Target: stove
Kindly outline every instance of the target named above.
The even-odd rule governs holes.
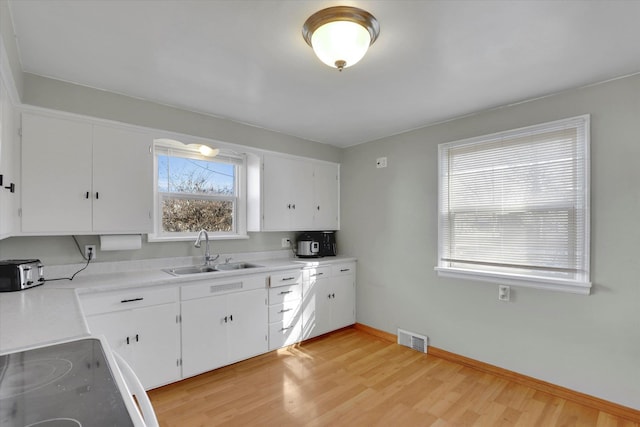
[[[83,339],[27,350],[0,356],[0,426],[7,427],[86,427],[90,426],[111,427],[121,427],[134,426],[128,407],[121,392],[121,387],[116,380],[100,340],[96,338]]]

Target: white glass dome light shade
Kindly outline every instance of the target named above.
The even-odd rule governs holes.
[[[323,25],[314,31],[311,39],[311,43],[314,51],[318,58],[324,63],[329,66],[340,69],[349,67],[354,65],[362,59],[366,53],[371,43],[371,38],[368,30],[361,25],[357,23],[349,21],[334,21]]]
[[[348,6],[335,6],[318,11],[309,17],[305,22],[302,28],[302,35],[307,44],[312,47],[317,57],[325,64],[340,71],[344,68],[354,65],[361,60],[369,48],[378,38],[380,31],[380,26],[375,17],[365,10]]]

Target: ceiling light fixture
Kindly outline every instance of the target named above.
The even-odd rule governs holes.
[[[315,53],[322,62],[341,71],[345,68],[354,65],[363,58],[369,46],[373,44],[379,35],[380,29],[379,24],[375,17],[368,12],[358,8],[346,6],[337,6],[321,10],[310,16],[303,25],[302,34],[305,40],[313,49]]]

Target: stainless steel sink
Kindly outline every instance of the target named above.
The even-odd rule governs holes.
[[[236,262],[232,263],[228,263],[218,264],[214,266],[193,266],[179,267],[162,270],[175,276],[208,273],[220,271],[228,271],[262,267],[264,266],[245,262]]]
[[[227,263],[217,264],[215,265],[215,269],[221,271],[235,270],[252,268],[256,268],[263,267],[263,266],[255,264],[244,262],[235,262],[233,263]]]
[[[188,266],[186,267],[182,267],[166,269],[162,270],[168,273],[176,276],[194,274],[208,273],[218,271],[216,268],[209,266]]]

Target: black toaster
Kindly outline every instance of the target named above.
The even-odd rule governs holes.
[[[37,259],[25,259],[21,260],[4,260],[0,261],[0,292],[5,292],[18,291],[33,287],[44,283],[44,265]]]

